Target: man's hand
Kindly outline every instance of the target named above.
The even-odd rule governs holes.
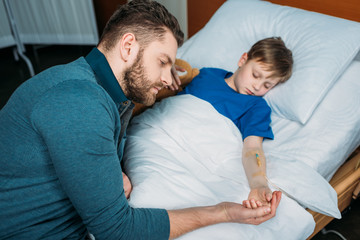
[[[169,89],[174,91],[179,89],[179,87],[181,84],[180,77],[179,79],[178,71],[183,72],[187,71],[179,66],[175,65],[173,65],[171,70],[172,76],[172,85],[168,86]]]
[[[214,206],[203,207],[199,207],[177,210],[168,210],[170,222],[170,239],[176,238],[186,233],[194,230],[203,227],[219,223],[233,222],[234,223],[241,223],[258,225],[274,217],[276,213],[276,211],[281,199],[281,192],[275,191],[272,195],[271,205],[259,207],[255,209],[247,208],[242,205],[237,203],[227,202],[220,203]]]
[[[124,172],[122,172],[123,180],[123,185],[126,198],[129,198],[130,194],[132,190],[132,185],[130,180]]]
[[[279,191],[273,191],[272,198],[270,204],[270,210],[268,213],[269,206],[264,206],[253,209],[247,208],[244,206],[234,203],[220,203],[224,205],[224,210],[229,219],[229,222],[233,222],[251,224],[257,225],[262,223],[270,219],[275,216],[277,208],[280,202],[282,193]]]

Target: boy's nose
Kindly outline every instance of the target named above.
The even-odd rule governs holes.
[[[253,86],[254,90],[259,91],[261,87],[261,83],[254,83]]]

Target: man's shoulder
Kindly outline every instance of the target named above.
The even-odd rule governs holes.
[[[107,97],[103,88],[98,84],[97,84],[95,76],[91,68],[87,63],[84,58],[80,58],[68,64],[59,65],[52,67],[40,73],[28,80],[17,89],[14,99],[20,98],[27,95],[28,103],[29,105],[33,106],[42,101],[51,97],[56,98],[67,100],[72,99],[85,99],[89,101],[93,99],[103,99],[107,101]]]
[[[67,64],[59,65],[53,67],[48,70],[49,71],[45,70],[43,73],[53,77],[54,80],[61,81],[65,81],[71,79],[82,79],[86,80],[95,81],[95,76],[90,66],[83,57],[81,57],[76,60]]]

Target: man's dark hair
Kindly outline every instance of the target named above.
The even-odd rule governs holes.
[[[132,1],[119,7],[111,17],[105,27],[99,43],[103,45],[106,50],[112,49],[121,37],[126,33],[133,33],[136,39],[141,45],[144,48],[150,43],[155,40],[164,40],[164,35],[168,29],[173,33],[179,48],[183,42],[184,35],[176,18],[162,5],[156,1],[146,0],[132,0]]]

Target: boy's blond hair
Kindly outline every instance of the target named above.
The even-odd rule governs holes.
[[[273,72],[272,77],[280,78],[279,84],[286,81],[290,78],[292,74],[293,61],[292,52],[285,45],[281,37],[272,37],[270,38],[266,38],[259,41],[254,44],[248,52],[248,60],[254,60],[264,64],[268,67],[267,71]]]

